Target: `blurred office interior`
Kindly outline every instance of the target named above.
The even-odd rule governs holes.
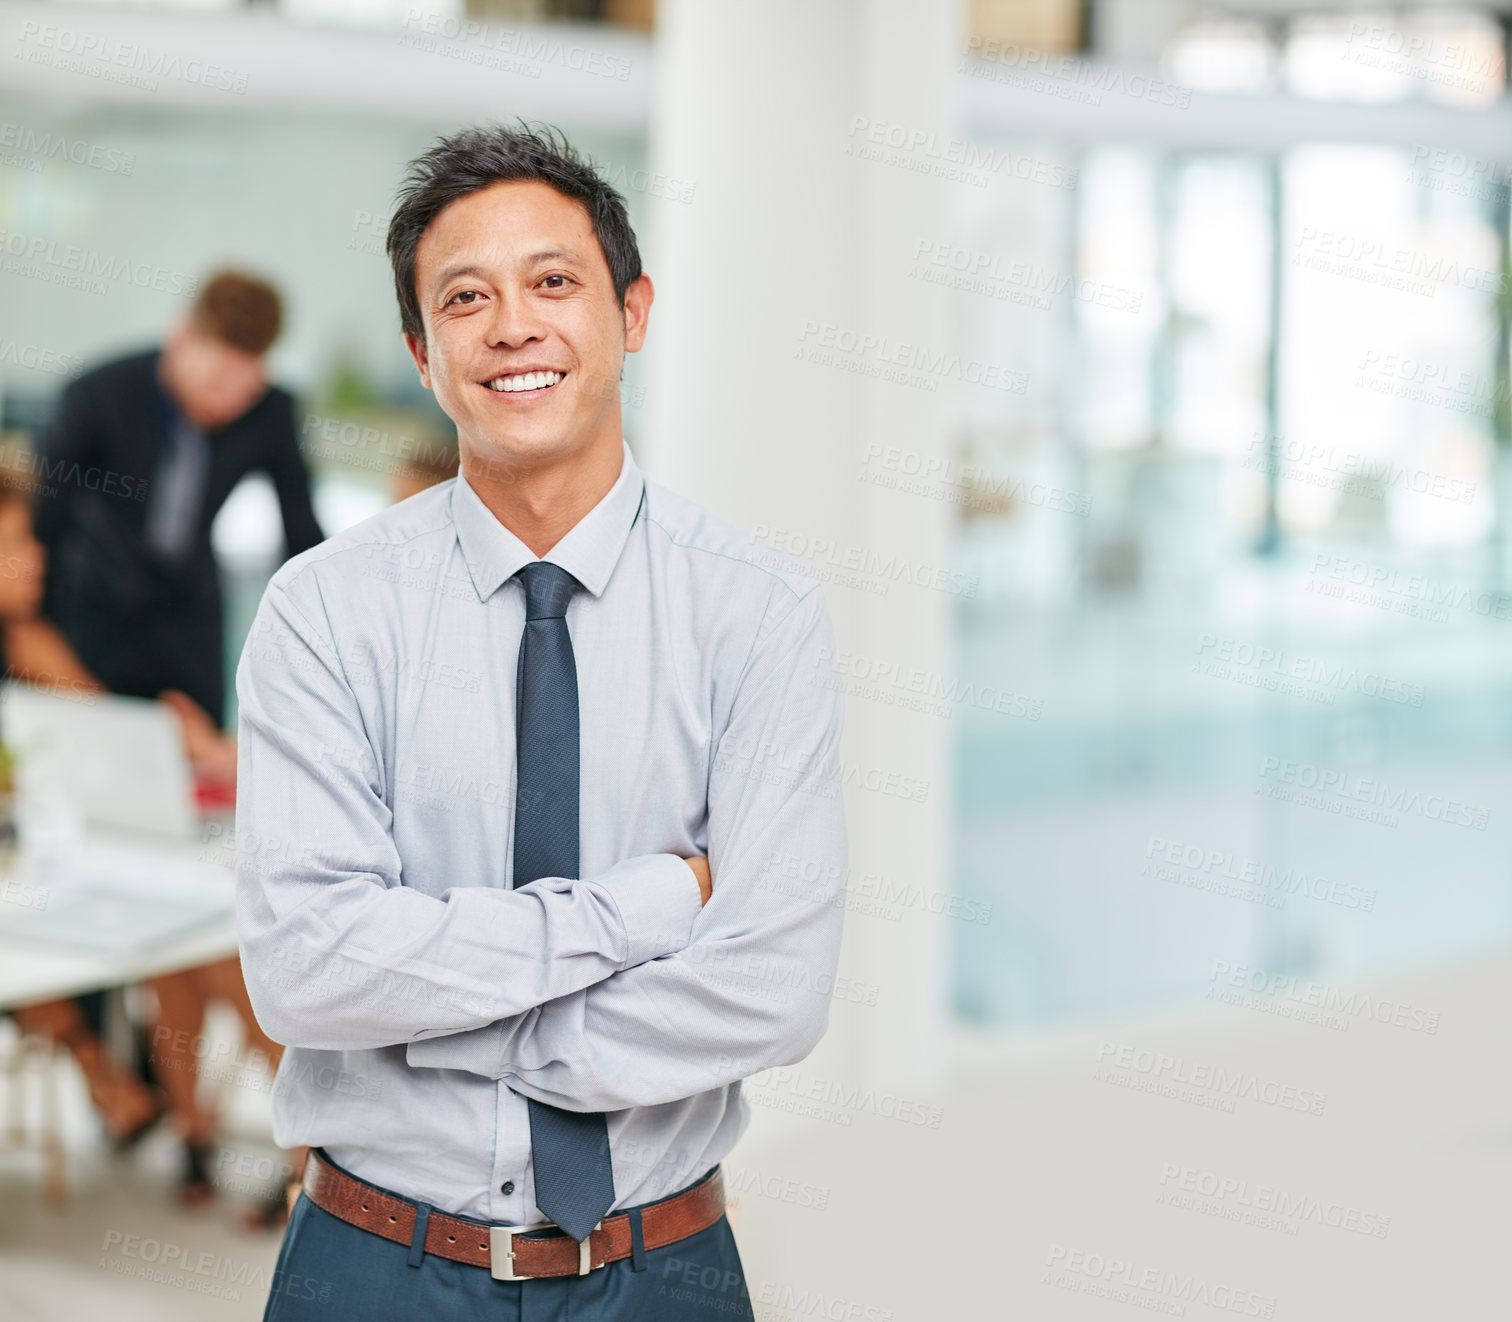
[[[1504,977],[1512,917],[1506,793],[1512,782],[1512,431],[1509,264],[1512,128],[1505,74],[1511,5],[1359,6],[1315,0],[878,0],[878,4],[379,0],[87,4],[0,0],[0,26],[18,54],[0,64],[0,431],[26,447],[71,374],[102,357],[155,342],[186,307],[172,283],[232,262],[273,279],[289,307],[273,375],[299,394],[301,438],[327,535],[382,509],[405,457],[455,437],[417,379],[399,337],[383,232],[403,163],[462,122],[518,117],[555,123],[621,183],[659,294],[649,341],[621,384],[626,433],[644,467],[818,572],[839,625],[853,856],[844,972],[871,995],[834,1001],[831,1036],[804,1069],[940,1106],[938,1135],[863,1115],[827,1126],[753,1087],[752,1165],[805,1169],[839,1138],[833,1188],[905,1189],[992,1116],[1101,1124],[1160,1127],[1144,1155],[1178,1151],[1183,1107],[1092,1088],[1105,1122],[1078,1101],[1102,1041],[1157,1022],[1247,1060],[1326,1083],[1338,1118],[1294,1136],[1245,1127],[1232,1164],[1290,1143],[1317,1183],[1394,1203],[1402,1257],[1431,1260],[1437,1241],[1408,1208],[1444,1194],[1470,1240],[1490,1230],[1486,1203],[1463,1197],[1459,1164],[1507,1162],[1507,1124],[1484,1110],[1451,1147],[1453,1176],[1426,1164],[1378,1186],[1373,1147],[1337,1137],[1403,1075],[1506,1081],[1504,1043],[1389,1030],[1366,1014],[1337,1031],[1304,1020],[1305,989],[1403,988],[1469,1032]],[[1192,1257],[1268,1283],[1293,1317],[1381,1316],[1476,1315],[1475,1275],[1432,1285],[1404,1264],[1322,1244],[1285,1264],[1190,1217],[1208,1239]],[[1043,1197],[1016,1217],[1105,1216],[1084,1239],[1178,1261],[1197,1231],[1142,1225],[1153,1186],[1105,1197],[1098,1173],[1019,1152],[1008,1168]],[[790,1243],[798,1212],[755,1194],[743,1200],[749,1267],[908,1317],[941,1316],[923,1284],[830,1270],[814,1245]],[[280,551],[272,487],[249,479],[215,528],[227,588],[230,665]],[[220,66],[233,86],[169,76],[114,78],[38,35],[50,25]],[[1107,1301],[1043,1288],[1044,1233],[1017,1265],[1030,1316],[1106,1316]],[[63,281],[30,247],[38,237],[167,275]],[[954,1316],[1001,1317],[1018,1294],[978,1301],[986,1269],[954,1282]],[[266,1098],[227,1097],[255,1147]],[[1383,1119],[1370,1143],[1413,1142]],[[895,1142],[911,1167],[884,1174]]]

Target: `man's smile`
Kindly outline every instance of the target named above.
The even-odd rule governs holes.
[[[553,369],[535,369],[523,372],[501,374],[481,383],[495,393],[522,393],[541,394],[552,390],[568,373]]]

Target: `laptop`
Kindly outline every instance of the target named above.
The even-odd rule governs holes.
[[[100,694],[60,694],[17,683],[0,685],[0,733],[17,762],[17,777],[26,792],[17,795],[23,846],[30,817],[37,835],[65,823],[61,852],[50,852],[32,883],[43,887],[46,904],[0,915],[0,940],[58,946],[101,955],[128,956],[175,943],[231,918],[235,894],[230,872],[204,859],[191,775],[175,716],[155,701]]]
[[[9,681],[0,687],[0,735],[18,762],[18,776],[29,775],[25,762],[34,758],[39,794],[64,797],[87,831],[113,829],[180,843],[199,839],[200,829],[191,772],[183,751],[179,726],[172,712],[158,701],[105,694],[64,694]]]

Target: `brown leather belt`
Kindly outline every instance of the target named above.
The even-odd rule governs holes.
[[[425,1230],[425,1251],[458,1262],[489,1269],[496,1279],[509,1280],[580,1275],[611,1262],[632,1256],[632,1216],[624,1212],[604,1219],[581,1244],[549,1223],[518,1227],[495,1226],[432,1211]],[[407,1247],[412,1244],[418,1204],[367,1184],[336,1167],[317,1149],[311,1150],[304,1174],[304,1191],[315,1205],[343,1221]],[[710,1227],[725,1213],[722,1171],[718,1167],[689,1189],[640,1209],[643,1250],[656,1249],[679,1241]],[[546,1238],[527,1237],[549,1229],[557,1232]]]

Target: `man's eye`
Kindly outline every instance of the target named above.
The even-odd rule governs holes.
[[[463,300],[475,300],[478,296],[477,291],[465,290],[454,295],[448,300],[448,304],[453,304],[461,302],[465,305],[469,304]]]
[[[549,288],[558,289],[565,288],[567,283],[567,277],[559,274],[549,275],[543,279],[542,284]]]

